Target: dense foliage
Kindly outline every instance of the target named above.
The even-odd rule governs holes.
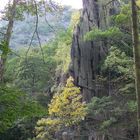
[[[5,86],[0,88],[0,114],[1,120],[0,122],[2,126],[0,132],[0,138],[5,139],[23,140],[34,137],[35,133],[34,132],[35,125],[38,119],[43,116],[47,116],[48,112],[48,105],[51,99],[52,99],[53,93],[56,89],[57,85],[56,81],[63,73],[67,73],[70,61],[70,50],[72,39],[72,31],[77,22],[79,18],[79,12],[75,12],[72,17],[71,23],[68,30],[63,29],[59,29],[59,31],[55,37],[55,39],[50,41],[45,45],[40,48],[40,46],[33,47],[29,46],[28,50],[25,48],[19,48],[14,54],[12,50],[9,51],[9,55],[7,59],[5,71],[4,76],[4,82]],[[77,100],[81,98],[80,94],[80,90],[81,89],[77,88],[77,95],[78,93]],[[68,19],[71,17],[67,17]],[[17,38],[15,38],[18,42]],[[75,89],[76,91],[76,86]]]
[[[108,83],[108,89],[109,95],[101,98],[93,97],[91,101],[88,105],[88,117],[96,121],[93,126],[94,129],[105,135],[111,139],[115,137],[109,133],[115,130],[119,126],[120,129],[123,129],[124,133],[127,131],[131,132],[132,135],[128,136],[131,139],[136,139],[137,135],[136,130],[137,127],[136,122],[137,102],[136,101],[134,81],[135,78],[134,73],[134,66],[133,57],[131,33],[131,17],[130,4],[124,4],[121,8],[120,13],[117,14],[110,17],[111,23],[110,28],[106,27],[106,30],[102,30],[95,27],[89,32],[85,35],[85,41],[102,41],[107,43],[108,50],[109,50],[104,61],[99,65],[101,72],[97,80],[103,83]],[[121,139],[118,135],[116,138]],[[89,128],[93,128],[90,125]],[[125,122],[124,120],[125,117]]]
[[[74,29],[78,23],[80,27],[79,18],[80,16],[79,11],[74,12],[71,17],[71,21],[68,28],[66,29],[68,23],[70,19],[71,10],[68,8],[64,9],[62,18],[59,15],[57,20],[50,13],[49,16],[54,28],[52,28],[43,20],[44,14],[39,16],[38,33],[41,34],[40,40],[43,45],[37,46],[38,42],[37,35],[32,41],[32,45],[23,48],[19,48],[18,51],[14,52],[7,46],[6,42],[1,41],[0,46],[0,53],[5,52],[7,56],[4,77],[4,83],[0,85],[0,127],[0,139],[11,140],[43,139],[48,140],[53,140],[66,131],[70,132],[72,135],[81,136],[87,136],[91,129],[107,137],[109,140],[114,139],[113,133],[119,128],[122,132],[128,134],[128,138],[133,140],[137,138],[137,130],[136,119],[137,105],[135,93],[135,81],[133,55],[131,25],[131,18],[130,3],[126,0],[121,0],[119,12],[115,15],[109,17],[110,24],[101,30],[95,26],[80,39],[85,42],[95,41],[96,43],[105,44],[107,51],[104,58],[98,66],[100,71],[94,80],[98,82],[98,86],[106,85],[107,95],[100,93],[101,97],[92,97],[89,102],[83,102],[82,87],[78,87],[72,77],[69,78],[69,68],[71,61],[70,53],[72,42],[72,36]],[[13,31],[12,41],[12,47],[19,45],[27,44],[34,24],[30,22],[35,19],[31,16],[28,22],[26,13],[25,20],[16,22],[16,27],[20,28],[20,30]],[[18,7],[17,11],[19,15],[18,19],[22,17],[22,12],[27,10],[26,7]],[[59,19],[65,20],[63,28]],[[36,11],[30,9],[34,17],[35,12]],[[48,37],[47,44],[45,41],[47,35]],[[122,139],[121,137],[117,136],[117,139]],[[58,30],[57,26],[61,27]]]
[[[9,128],[13,126],[14,124],[18,123],[18,121],[25,119],[30,119],[34,117],[40,116],[40,117],[46,114],[47,113],[45,108],[44,108],[35,101],[30,99],[29,98],[27,95],[19,90],[12,88],[5,87],[1,87],[0,90],[0,124],[2,127],[0,129],[0,133],[4,132],[5,131]]]
[[[48,135],[51,130],[54,134],[54,132],[59,130],[65,127],[71,126],[77,124],[82,120],[84,120],[84,119],[86,115],[86,107],[85,103],[81,103],[82,95],[80,95],[80,88],[74,86],[72,77],[70,77],[67,81],[67,82],[66,86],[62,89],[62,91],[55,94],[49,105],[48,112],[49,110],[49,117],[47,118],[43,118],[37,122],[37,126],[36,128],[37,134],[37,138],[46,138],[46,140]]]

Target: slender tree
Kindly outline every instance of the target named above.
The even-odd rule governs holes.
[[[133,46],[134,52],[133,50],[134,55],[135,69],[135,76],[136,74],[135,80],[136,90],[136,94],[138,106],[137,114],[138,124],[138,140],[140,140],[140,43],[139,38],[138,23],[138,18],[137,7],[136,0],[131,0],[132,10],[132,34],[133,42]]]
[[[8,24],[6,32],[4,36],[3,42],[2,40],[0,47],[2,48],[0,48],[2,52],[0,60],[0,83],[3,83],[4,81],[4,77],[5,65],[8,55],[10,49],[9,46],[12,33],[13,25],[14,25],[14,21],[16,13],[16,10],[17,0],[13,0],[13,2],[11,6],[9,1],[8,8],[8,17],[7,15],[8,20]]]

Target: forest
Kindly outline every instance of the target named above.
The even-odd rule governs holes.
[[[55,0],[5,0],[3,8],[0,7],[0,140],[140,140],[140,0],[82,0],[83,7],[79,9],[66,5],[61,4]],[[0,6],[4,0],[0,0]]]

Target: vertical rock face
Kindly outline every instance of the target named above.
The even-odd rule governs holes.
[[[100,65],[105,58],[108,51],[106,42],[96,41],[84,41],[84,35],[95,27],[101,29],[107,29],[107,27],[110,27],[110,16],[116,14],[117,11],[118,13],[119,7],[119,2],[116,0],[83,0],[83,9],[80,22],[77,26],[74,33],[71,54],[72,62],[70,70],[71,74],[74,78],[75,80],[75,84],[80,87],[81,87],[84,99],[88,103],[92,97],[95,96],[101,97],[109,94],[109,90],[111,93],[112,91],[109,86],[108,83],[100,83],[98,80],[98,75],[101,75]],[[97,131],[93,126],[97,127],[96,126],[96,123],[98,123],[98,120],[102,120],[102,116],[97,116],[97,118],[86,118],[84,125],[81,129],[84,128],[84,134],[86,134],[89,136],[84,140],[106,140],[110,139],[110,135],[112,137],[113,135],[113,140],[121,140],[126,139],[130,139],[130,137],[134,137],[135,130],[130,130],[120,125],[113,128],[110,128],[109,133],[109,134],[104,135]],[[131,119],[127,116],[124,120],[124,124],[128,124]],[[118,120],[121,121],[123,120]]]
[[[81,87],[84,98],[84,100],[88,101],[94,96],[103,96],[103,94],[107,94],[107,92],[108,91],[103,90],[104,88],[103,84],[102,86],[97,84],[96,78],[100,73],[99,65],[105,57],[107,52],[107,48],[105,43],[101,42],[89,41],[84,41],[84,35],[92,29],[92,28],[97,27],[101,29],[102,29],[106,28],[109,23],[109,19],[108,21],[110,15],[115,13],[116,12],[116,8],[115,8],[118,3],[115,1],[110,2],[109,0],[103,1],[105,0],[83,0],[83,9],[79,25],[77,25],[73,36],[72,51],[71,49],[72,64],[70,70],[71,73],[75,80],[75,84]],[[104,92],[101,92],[102,89]]]

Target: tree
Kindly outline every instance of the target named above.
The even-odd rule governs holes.
[[[37,134],[37,138],[41,138],[50,133],[54,131],[55,132],[56,132],[63,128],[72,126],[79,123],[81,121],[85,118],[86,114],[86,104],[84,103],[82,103],[82,96],[80,93],[80,88],[76,87],[73,83],[73,78],[71,77],[67,80],[67,84],[66,85],[60,93],[56,93],[53,98],[49,106],[48,113],[49,111],[49,115],[48,118],[43,118],[37,122],[37,126],[36,128]]]
[[[11,36],[14,23],[14,20],[16,13],[17,0],[13,0],[13,2],[12,6],[11,6],[9,1],[8,14],[9,12],[7,19],[8,17],[8,26],[6,32],[5,36],[4,34],[4,39],[2,40],[0,45],[0,49],[2,53],[1,55],[0,66],[0,83],[3,83],[4,81],[4,76],[5,66],[8,55],[10,51],[9,45],[10,43]]]
[[[30,119],[34,117],[42,117],[42,116],[47,114],[47,112],[45,108],[40,105],[35,101],[29,98],[26,94],[19,90],[14,88],[2,87],[0,87],[0,126],[1,126],[0,130],[0,134],[4,132],[5,131],[10,128],[19,121],[25,119]]]
[[[64,87],[63,91],[61,93],[57,93],[53,98],[50,105],[49,106],[49,113],[50,117],[57,117],[55,118],[59,120],[66,126],[68,126],[74,124],[78,122],[84,118],[86,114],[85,108],[85,104],[81,102],[82,98],[82,95],[80,95],[80,88],[74,86],[73,82],[73,78],[71,76],[67,81],[66,87]]]
[[[138,108],[137,112],[138,130],[138,139],[140,140],[140,47],[139,32],[138,27],[139,29],[138,24],[138,16],[137,7],[136,0],[131,0],[132,10],[132,30],[133,46],[134,52],[132,53],[134,53],[135,69],[135,74],[136,78],[135,76],[136,93],[138,107],[136,108]]]
[[[52,12],[58,9],[58,5],[50,1],[43,1],[31,0],[27,1],[23,0],[12,0],[12,2],[9,0],[9,4],[8,2],[6,9],[5,7],[5,14],[3,19],[7,19],[5,20],[8,21],[8,26],[7,24],[5,33],[2,33],[3,35],[2,39],[0,43],[1,58],[0,61],[0,83],[4,83],[4,80],[5,66],[8,56],[9,53],[11,52],[10,47],[10,41],[14,24],[14,23],[16,20],[20,20],[24,19],[25,12],[32,15],[36,16],[35,27],[35,29],[32,36],[29,47],[26,53],[26,58],[27,56],[27,55],[33,42],[34,37],[36,36],[41,50],[42,52],[42,57],[44,56],[43,52],[38,31],[39,14],[42,14],[41,10],[42,11],[46,14],[46,10],[49,10],[47,11]],[[42,10],[42,7],[44,7],[44,10]],[[49,24],[47,21],[46,19],[47,24]]]
[[[49,58],[46,60],[45,64],[44,64],[42,59],[38,56],[35,56],[35,53],[34,56],[32,56],[28,57],[28,64],[25,59],[21,60],[19,64],[17,79],[16,78],[15,82],[19,87],[25,91],[31,92],[33,93],[41,91],[45,91],[47,85],[47,87],[48,87],[52,85],[52,77],[55,72],[56,71],[52,68],[55,68],[55,63],[53,59]]]

